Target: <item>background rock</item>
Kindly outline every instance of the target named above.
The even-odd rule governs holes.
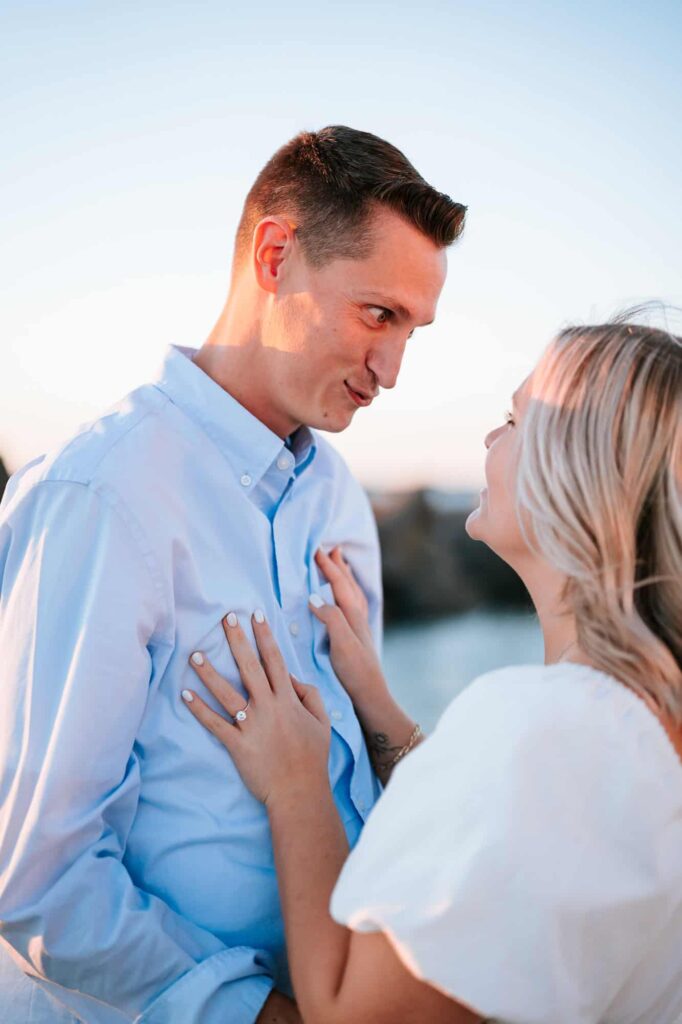
[[[385,598],[385,619],[387,623],[403,619],[432,618],[482,608],[531,608],[528,593],[516,574],[484,544],[470,539],[464,529],[467,516],[477,503],[473,495],[427,490],[421,490],[399,495],[371,494],[381,541]]]

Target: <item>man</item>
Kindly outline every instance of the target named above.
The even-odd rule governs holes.
[[[416,327],[432,322],[446,272],[445,249],[460,233],[465,209],[429,186],[396,148],[372,135],[339,126],[295,137],[269,160],[246,199],[236,239],[230,294],[221,317],[201,350],[171,348],[158,380],[130,394],[107,415],[13,477],[1,506],[0,545],[2,675],[0,689],[0,932],[3,942],[0,993],[4,1021],[175,1024],[247,1024],[299,1020],[290,990],[270,838],[263,810],[249,795],[221,745],[198,728],[179,698],[183,687],[197,680],[188,663],[192,652],[204,652],[223,675],[239,682],[222,630],[222,617],[232,610],[246,623],[254,609],[263,608],[295,673],[319,687],[334,725],[329,777],[352,844],[379,793],[357,719],[330,666],[321,627],[307,610],[311,591],[328,592],[313,560],[318,545],[342,545],[368,595],[375,635],[380,633],[380,575],[376,533],[367,500],[332,448],[311,427],[338,432],[384,388],[395,386],[406,341]]]

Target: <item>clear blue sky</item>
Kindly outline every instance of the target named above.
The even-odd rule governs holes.
[[[435,325],[414,335],[399,384],[334,441],[367,484],[477,486],[482,476],[482,435],[501,418],[511,393],[555,329],[570,320],[600,319],[626,303],[652,297],[682,305],[682,67],[682,6],[679,2],[603,3],[347,3],[321,7],[304,3],[52,3],[5,3],[0,10],[0,111],[2,118],[0,277],[0,452],[12,468],[65,437],[76,425],[149,376],[169,342],[200,345],[225,301],[232,239],[244,195],[259,169],[276,148],[299,129],[340,122],[378,133],[400,146],[432,184],[470,206],[465,238],[450,254],[450,272]]]

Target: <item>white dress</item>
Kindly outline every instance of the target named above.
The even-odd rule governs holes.
[[[409,971],[486,1017],[508,1024],[673,1024],[682,1021],[682,765],[663,727],[643,701],[611,677],[583,665],[563,664],[506,668],[480,677],[449,705],[433,734],[398,766],[337,883],[331,906],[333,918],[356,931],[385,931]]]

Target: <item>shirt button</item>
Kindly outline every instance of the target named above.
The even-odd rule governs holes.
[[[357,806],[358,806],[358,810],[363,814],[366,813],[367,808],[364,802],[360,801]]]
[[[277,468],[283,471],[289,468],[290,464],[289,458],[285,454],[281,454],[277,460]]]
[[[245,473],[241,476],[240,481],[241,485],[245,487],[251,486],[252,479],[250,475]]]
[[[297,622],[290,622],[289,629],[290,633],[294,636],[298,636],[300,631],[299,626]]]
[[[342,719],[343,715],[341,711],[337,709],[336,709],[331,712],[331,718],[336,721],[338,721]]]

